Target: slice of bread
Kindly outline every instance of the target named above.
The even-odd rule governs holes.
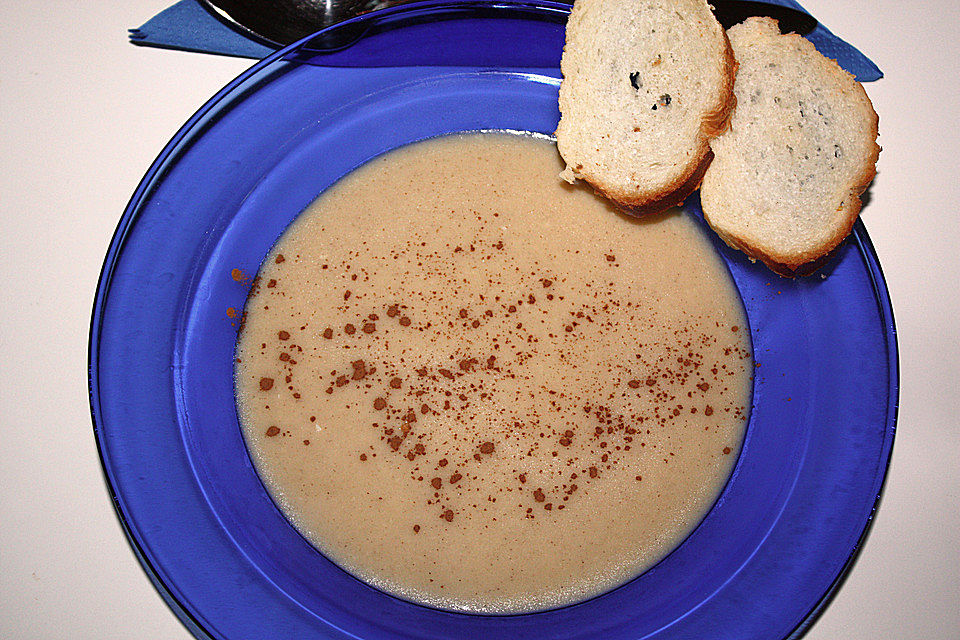
[[[784,276],[806,275],[818,269],[851,230],[861,208],[860,196],[873,178],[880,149],[876,142],[878,118],[862,86],[834,62],[820,54],[809,41],[795,34],[781,35],[775,19],[751,17],[728,32],[739,66],[735,90],[737,101],[728,132],[710,142],[715,157],[701,184],[701,201],[706,220],[724,241]]]
[[[572,183],[581,178],[633,216],[656,213],[682,202],[698,186],[711,157],[708,140],[726,129],[734,102],[732,90],[737,67],[725,32],[713,15],[706,0],[576,0],[567,25],[559,100],[561,117],[556,133],[558,149],[567,166],[560,177]]]

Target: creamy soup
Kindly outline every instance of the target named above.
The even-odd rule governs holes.
[[[680,210],[642,221],[620,215],[592,193],[557,179],[562,166],[552,141],[517,135],[479,132],[418,143],[375,159],[331,187],[296,220],[268,255],[251,292],[238,342],[236,383],[240,420],[252,458],[268,490],[292,524],[332,561],[369,583],[411,601],[453,610],[499,613],[527,612],[577,602],[620,585],[660,560],[688,536],[712,506],[732,470],[743,438],[750,396],[752,364],[743,310],[728,273],[696,222]]]

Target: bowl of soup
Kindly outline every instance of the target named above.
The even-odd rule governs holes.
[[[588,190],[564,184],[553,139],[566,6],[552,3],[419,3],[360,17],[281,51],[251,68],[206,104],[168,144],[134,195],[112,242],[98,290],[91,335],[91,403],[103,465],[121,520],[145,568],[176,613],[199,637],[522,638],[786,638],[802,629],[829,598],[865,537],[882,486],[893,438],[897,384],[895,331],[879,265],[862,224],[821,274],[806,280],[784,280],[725,247],[704,225],[695,195],[681,208],[642,221],[626,217]]]

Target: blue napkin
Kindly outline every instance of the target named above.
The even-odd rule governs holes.
[[[154,17],[137,29],[130,29],[129,37],[132,44],[260,59],[276,50],[258,42],[221,20],[196,0],[181,0]],[[820,23],[817,28],[806,36],[824,56],[836,60],[841,67],[853,74],[862,82],[876,81],[884,76],[876,65],[857,49],[836,36]],[[765,0],[770,3],[805,11],[796,0]]]
[[[876,81],[883,77],[883,73],[873,62],[857,49],[843,40],[836,36],[819,22],[817,28],[805,37],[813,43],[819,52],[828,58],[836,60],[841,67],[855,76],[858,81],[863,82]],[[796,0],[763,0],[769,3],[788,7],[808,13]]]
[[[140,27],[129,30],[129,37],[132,44],[250,58],[261,59],[274,52],[274,49],[256,41],[226,23],[213,14],[197,0],[182,0],[156,15]]]

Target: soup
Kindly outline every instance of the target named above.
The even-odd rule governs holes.
[[[679,210],[641,221],[621,215],[591,193],[558,180],[562,164],[551,140],[504,133],[473,133],[420,142],[372,160],[331,187],[293,223],[266,258],[247,303],[237,349],[236,384],[239,417],[252,458],[265,486],[291,523],[327,557],[362,580],[405,599],[449,610],[495,613],[530,612],[577,602],[616,587],[652,566],[683,541],[710,510],[731,472],[744,436],[753,367],[742,306],[729,274],[696,220]]]

